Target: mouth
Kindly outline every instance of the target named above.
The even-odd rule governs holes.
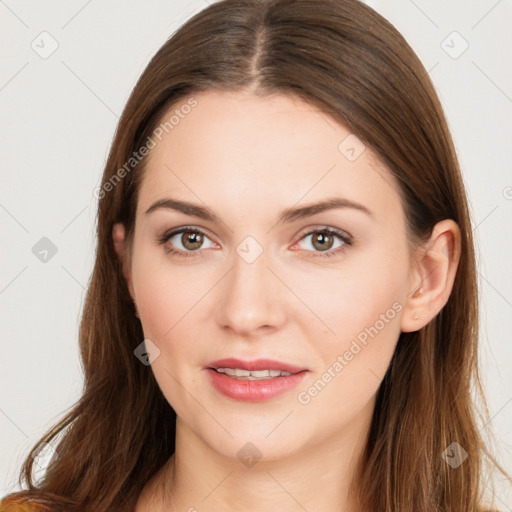
[[[244,361],[232,358],[228,358],[209,363],[204,368],[208,373],[215,388],[223,394],[234,399],[252,402],[258,402],[268,400],[296,386],[309,370],[306,368],[279,361],[267,359],[261,359],[250,361]]]
[[[253,379],[266,378],[273,378],[281,376],[287,376],[307,370],[307,368],[271,359],[260,359],[249,361],[245,361],[234,358],[226,358],[207,363],[206,368],[237,378],[247,378],[252,377]]]
[[[260,370],[250,371],[242,369],[236,368],[211,368],[216,371],[238,379],[245,380],[264,380],[278,377],[282,377],[292,375],[292,373],[284,371],[274,370]]]

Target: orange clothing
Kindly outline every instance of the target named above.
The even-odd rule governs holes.
[[[26,499],[5,498],[0,501],[0,512],[50,512],[50,508],[46,505],[25,500]]]

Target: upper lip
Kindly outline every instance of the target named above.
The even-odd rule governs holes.
[[[306,368],[270,359],[260,359],[249,361],[245,361],[234,358],[224,358],[226,359],[221,359],[208,363],[204,368],[212,368],[214,369],[223,368],[242,369],[250,371],[265,370],[275,370],[282,371],[294,374],[306,370]]]

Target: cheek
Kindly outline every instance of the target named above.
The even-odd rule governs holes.
[[[298,416],[305,421],[312,421],[314,429],[321,429],[326,432],[334,431],[342,424],[347,424],[359,415],[368,413],[369,404],[373,400],[391,361],[400,333],[400,318],[403,307],[399,288],[389,273],[377,279],[360,279],[352,281],[347,278],[345,292],[339,291],[336,297],[331,296],[325,318],[326,322],[336,335],[324,328],[320,339],[311,332],[311,338],[314,342],[315,360],[314,371],[301,388],[297,390]]]
[[[140,248],[139,253],[135,252],[132,267],[132,276],[138,308],[145,335],[156,340],[172,339],[177,331],[185,324],[188,328],[196,323],[189,321],[200,309],[200,303],[214,283],[210,272],[200,265],[189,266],[172,263],[162,248],[154,249],[148,249]]]
[[[369,252],[357,259],[357,262],[340,269],[335,275],[316,276],[315,292],[308,295],[308,305],[318,313],[324,323],[321,338],[314,332],[318,327],[318,322],[308,328],[317,358],[314,379],[321,379],[317,387],[322,391],[324,386],[330,390],[322,393],[323,398],[319,400],[325,407],[329,403],[344,401],[356,407],[370,398],[379,386],[394,352],[400,333],[400,320],[408,287],[408,254],[406,249],[396,251],[390,244],[374,252]],[[311,389],[312,395],[304,397],[306,401],[319,390]],[[318,293],[322,287],[324,293]]]
[[[363,339],[365,330],[375,325],[379,331],[392,324],[399,324],[400,312],[407,294],[408,278],[408,254],[405,248],[397,250],[390,244],[381,244],[373,250],[361,251],[350,256],[335,269],[331,268],[326,271],[314,271],[297,282],[297,295],[306,298],[305,302],[321,321],[309,322],[310,329],[321,327],[327,351],[343,349],[347,342],[355,338],[360,334]]]
[[[167,400],[179,415],[188,415],[187,411],[195,411],[197,404],[183,389],[192,391],[196,385],[196,380],[205,361],[205,348],[212,345],[211,332],[211,316],[208,312],[214,292],[214,285],[218,278],[212,274],[212,270],[198,265],[191,266],[172,264],[165,255],[152,251],[141,249],[138,254],[134,254],[132,273],[138,308],[145,338],[156,344],[160,351],[159,357],[152,362],[151,367],[158,384]]]
[[[191,267],[185,268],[172,265],[162,257],[142,251],[133,260],[132,273],[138,308],[145,338],[156,344],[160,351],[159,357],[152,362],[151,369],[164,396],[179,415],[188,417],[191,411],[200,416],[200,411],[196,411],[197,405],[190,395],[182,390],[193,390],[197,376],[198,367],[205,362],[200,359],[204,351],[205,344],[212,342],[205,339],[204,331],[197,320],[198,313],[201,309],[201,299],[210,288],[209,280]]]

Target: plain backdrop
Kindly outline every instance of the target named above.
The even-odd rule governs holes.
[[[94,231],[97,202],[91,191],[98,186],[118,119],[136,80],[160,46],[187,18],[207,6],[206,0],[143,0],[128,1],[70,0],[66,2],[6,0],[0,2],[1,63],[0,69],[1,147],[0,227],[1,231],[0,275],[1,336],[0,385],[0,496],[15,489],[19,465],[37,439],[58,420],[80,395],[82,380],[77,341],[78,324],[95,251]],[[510,0],[394,0],[368,0],[369,4],[395,25],[418,54],[438,90],[455,141],[469,195],[478,250],[482,305],[481,357],[484,383],[492,420],[489,425],[496,434],[496,456],[512,473],[512,269],[511,265],[512,201],[512,6]],[[496,504],[503,510],[512,510],[512,499],[507,487],[498,481]]]

